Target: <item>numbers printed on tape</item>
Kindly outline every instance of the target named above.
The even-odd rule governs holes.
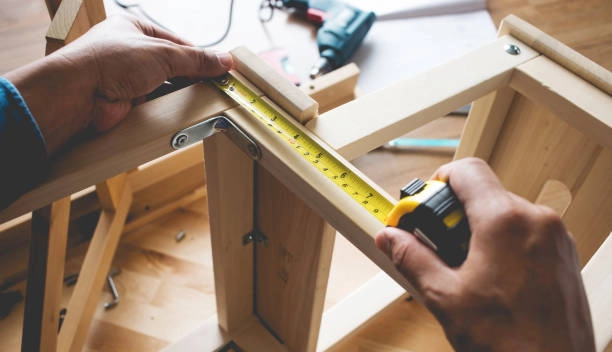
[[[230,74],[226,74],[220,78],[213,80],[214,84],[221,90],[246,109],[263,124],[285,142],[291,146],[295,152],[299,154],[347,194],[383,223],[387,215],[394,205],[343,164],[340,160],[329,154],[316,142],[308,136],[303,134],[296,126],[281,114],[272,106],[259,97],[246,86]]]

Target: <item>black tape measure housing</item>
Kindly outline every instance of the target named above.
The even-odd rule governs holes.
[[[469,225],[462,206],[448,183],[437,181],[429,181],[425,182],[416,178],[401,190],[401,200],[392,211],[386,224],[400,228],[415,234],[424,243],[437,253],[449,266],[458,266],[465,260],[469,246],[470,232]]]

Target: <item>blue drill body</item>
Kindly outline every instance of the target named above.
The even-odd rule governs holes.
[[[370,29],[376,18],[374,12],[367,12],[337,1],[323,0],[283,0],[284,6],[306,13],[308,20],[322,24],[317,33],[317,42],[320,58],[311,71],[312,78],[336,68],[346,63],[353,55]]]

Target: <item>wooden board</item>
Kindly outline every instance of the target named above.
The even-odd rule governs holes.
[[[243,239],[254,227],[254,161],[247,156],[230,140],[226,136],[218,135],[206,140],[204,145],[207,182],[209,215],[218,319],[221,328],[231,334],[239,330],[253,314],[254,276],[253,246],[243,244]]]
[[[335,230],[324,221],[317,211],[306,204],[295,194],[265,169],[259,167],[257,171],[256,210],[257,228],[266,238],[265,242],[256,244],[256,313],[271,331],[292,351],[314,351],[317,341],[321,320],[335,234]]]
[[[348,103],[321,115],[307,124],[308,128],[346,158],[351,160],[385,143],[446,114],[488,93],[505,86],[509,81],[514,67],[535,57],[539,54],[514,38],[507,36],[500,38],[496,41],[457,59],[414,77]],[[514,56],[505,52],[504,46],[510,42],[525,48],[520,55]]]

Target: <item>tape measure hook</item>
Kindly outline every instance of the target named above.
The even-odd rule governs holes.
[[[225,116],[221,115],[209,119],[196,124],[178,132],[173,136],[170,142],[173,149],[177,150],[185,148],[193,144],[203,140],[219,132],[226,134],[237,146],[253,159],[257,160],[261,159],[261,151],[257,144],[243,131],[229,119]]]

